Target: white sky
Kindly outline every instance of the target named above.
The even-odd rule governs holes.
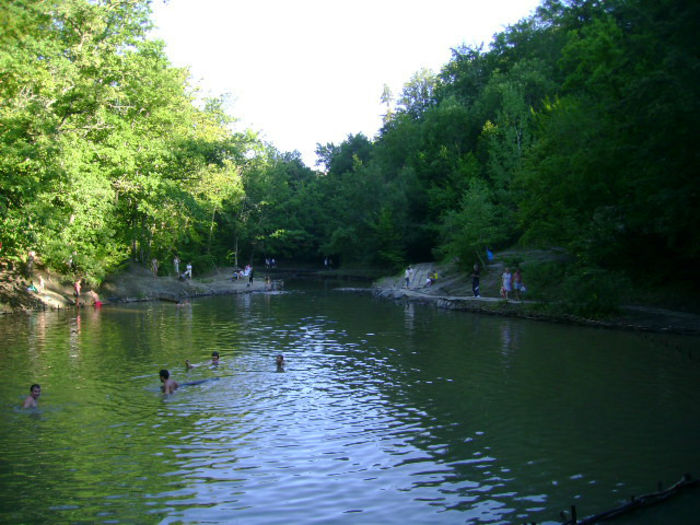
[[[534,12],[540,0],[167,0],[155,0],[153,6],[156,29],[151,36],[165,40],[167,53],[174,66],[190,68],[193,83],[200,86],[205,96],[231,95],[232,104],[227,109],[232,116],[239,119],[238,128],[251,128],[282,152],[298,150],[307,166],[314,167],[316,143],[340,143],[350,134],[364,133],[370,140],[377,134],[384,110],[379,98],[386,83],[396,98],[414,73],[425,67],[436,73],[451,59],[451,49],[464,43],[470,45],[489,44],[494,34]]]

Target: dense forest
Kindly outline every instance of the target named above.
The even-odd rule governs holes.
[[[174,254],[200,268],[260,260],[264,256],[297,261],[319,261],[326,255],[343,264],[366,264],[394,270],[411,261],[450,260],[469,268],[488,247],[559,247],[571,260],[554,278],[600,288],[608,277],[653,280],[689,280],[697,289],[700,242],[698,151],[695,141],[700,77],[698,26],[700,4],[687,0],[544,0],[534,14],[497,34],[486,48],[458,47],[439,73],[418,70],[396,97],[387,89],[378,94],[386,108],[383,126],[375,138],[352,133],[340,144],[317,144],[318,169],[305,167],[298,152],[280,152],[250,132],[233,131],[234,116],[225,114],[223,98],[202,99],[185,71],[169,64],[162,42],[148,39],[150,8],[147,0],[10,0],[0,6],[0,176],[1,258],[18,265],[31,249],[51,269],[77,272],[95,284],[129,259],[171,261]]]

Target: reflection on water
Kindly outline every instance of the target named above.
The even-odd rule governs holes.
[[[398,305],[325,288],[267,295],[257,294],[201,299],[186,307],[155,303],[0,318],[5,345],[0,361],[7,380],[1,383],[0,472],[0,522],[54,522],[186,523],[472,523],[553,522],[573,503],[584,516],[614,505],[629,495],[651,492],[660,479],[669,485],[687,471],[700,475],[698,371],[695,339],[593,330],[435,310],[417,305]],[[167,368],[178,382],[199,382],[164,398],[159,392],[158,369]],[[17,409],[32,381],[43,384],[39,410],[30,412]],[[676,521],[699,510],[695,499],[665,508]],[[207,366],[214,350],[221,352],[220,366]],[[284,373],[278,373],[275,355],[285,355]],[[203,365],[186,371],[185,358]]]
[[[415,311],[416,305],[412,302],[407,302],[404,306],[404,324],[407,334],[412,334],[414,330],[415,324]]]

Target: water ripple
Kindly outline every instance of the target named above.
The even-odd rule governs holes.
[[[499,523],[550,520],[575,500],[593,509],[634,488],[635,480],[646,479],[638,457],[655,457],[675,471],[698,463],[697,365],[649,350],[640,356],[635,338],[524,322],[439,313],[417,307],[406,309],[353,296],[338,300],[322,294],[287,293],[274,296],[223,297],[197,301],[186,312],[166,304],[130,305],[101,311],[37,316],[19,323],[3,323],[6,348],[2,356],[8,379],[0,388],[7,411],[0,432],[0,483],[6,488],[0,509],[0,522],[39,522],[49,511],[56,521],[237,523],[404,523],[409,516],[411,523]],[[33,378],[44,384],[41,409],[30,414],[15,408]],[[179,383],[206,381],[180,388],[173,396],[162,396],[157,371],[166,367]],[[13,501],[10,495],[30,491],[39,483],[46,497],[33,504]],[[213,350],[222,353],[222,362],[216,369],[206,366]],[[277,371],[274,359],[280,352],[286,356],[284,371]],[[184,359],[204,364],[186,372]]]

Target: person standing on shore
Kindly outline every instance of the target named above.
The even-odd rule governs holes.
[[[509,295],[512,290],[512,273],[511,275],[510,270],[507,266],[502,276],[502,283],[501,294],[503,298],[507,301],[509,299]]]
[[[480,269],[478,264],[474,264],[473,268],[472,277],[472,289],[474,297],[480,297]]]
[[[153,258],[151,262],[151,267],[153,274],[154,278],[157,278],[158,273],[159,263],[157,258]]]
[[[515,271],[513,275],[513,293],[516,300],[521,300],[522,276],[519,266]]]
[[[179,269],[180,259],[176,254],[173,260],[173,263],[176,277],[179,277],[180,275]]]
[[[67,263],[68,267],[71,271],[75,272],[77,268],[77,261],[76,263],[77,252],[73,251]]]
[[[186,270],[185,275],[187,279],[192,279],[192,264],[190,263],[188,263],[186,267]]]
[[[31,277],[33,272],[35,260],[36,258],[36,253],[34,250],[30,250],[28,253],[26,264],[26,273],[27,277]]]
[[[81,278],[78,278],[74,283],[73,288],[74,286],[74,294],[77,307],[78,306],[80,306],[81,284]]]

